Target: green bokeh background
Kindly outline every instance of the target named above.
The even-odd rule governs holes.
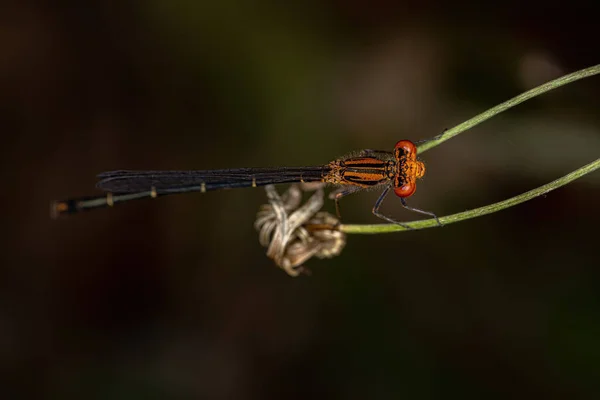
[[[598,63],[597,17],[593,2],[569,2],[569,6],[510,1],[496,7],[474,2],[461,5],[432,2],[357,1],[312,1],[290,4],[260,0],[193,1],[47,2],[29,0],[10,3],[0,15],[0,117],[2,121],[3,227],[0,290],[0,365],[6,398],[208,398],[212,399],[399,398],[597,398],[600,393],[600,279],[598,249],[600,178],[598,172],[538,199],[493,215],[437,229],[373,236],[351,235],[342,254],[332,260],[310,260],[311,277],[290,278],[265,257],[253,226],[256,211],[265,201],[264,190],[252,189],[177,196],[132,203],[53,221],[47,215],[51,199],[94,194],[95,174],[112,169],[202,169],[252,166],[317,165],[359,148],[391,149],[398,139],[424,140],[524,91],[566,73]],[[555,179],[597,158],[600,153],[599,78],[591,77],[531,100],[424,154],[428,171],[410,205],[445,215],[505,199]],[[370,211],[378,193],[368,192],[343,199],[344,223],[378,223]],[[414,218],[391,196],[383,206],[385,213],[405,220]]]

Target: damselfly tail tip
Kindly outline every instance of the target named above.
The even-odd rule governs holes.
[[[52,219],[56,219],[65,214],[72,213],[75,208],[71,201],[51,201],[50,206],[50,216]]]

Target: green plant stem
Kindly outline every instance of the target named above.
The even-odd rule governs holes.
[[[600,73],[600,64],[564,76],[539,86],[509,100],[482,113],[459,125],[444,132],[440,137],[428,141],[418,147],[418,152],[422,153],[432,148],[486,120],[514,106],[534,97],[577,80],[592,76]],[[475,209],[439,218],[440,222],[444,225],[477,217],[499,211],[547,193],[599,168],[600,168],[600,158],[593,162],[576,170],[569,174],[545,185],[509,199],[493,204]],[[386,233],[409,230],[402,226],[394,224],[375,224],[373,225],[341,225],[340,230],[347,233],[368,234]],[[420,229],[438,226],[434,218],[426,220],[403,223],[412,229]]]
[[[600,158],[558,179],[547,184],[512,198],[496,203],[471,210],[438,218],[444,226],[445,225],[477,217],[496,212],[532,199],[550,192],[600,168]],[[409,230],[403,226],[392,224],[374,224],[372,225],[342,225],[338,228],[345,233],[364,234],[373,234],[395,232]],[[402,223],[413,229],[420,229],[434,227],[438,226],[434,218],[425,220]]]
[[[430,140],[417,147],[420,154],[473,127],[498,114],[506,110],[527,100],[564,85],[600,73],[600,64],[588,68],[577,71],[541,85],[517,96],[482,113],[444,132],[439,138]]]

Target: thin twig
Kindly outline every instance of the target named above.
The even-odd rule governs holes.
[[[558,179],[547,184],[522,194],[500,202],[471,210],[439,218],[440,222],[445,225],[481,216],[502,210],[515,205],[519,204],[550,192],[600,168],[600,158]],[[338,228],[343,232],[347,233],[366,234],[373,234],[394,232],[407,230],[405,227],[393,224],[374,224],[372,225],[342,225]],[[403,223],[413,229],[421,229],[439,226],[434,218],[425,220]]]
[[[559,87],[578,80],[595,75],[600,73],[600,64],[588,68],[577,71],[541,85],[517,96],[482,113],[452,128],[447,130],[437,138],[428,141],[418,146],[418,152],[421,154],[426,151],[481,123],[490,118],[506,110],[532,98]]]
[[[600,64],[574,72],[539,86],[509,100],[482,113],[446,131],[438,137],[424,143],[418,147],[418,152],[422,153],[506,110],[527,100],[559,87],[583,78],[589,77],[600,73]],[[439,218],[440,222],[444,225],[496,212],[526,201],[549,192],[599,168],[600,168],[600,159],[585,166],[580,168],[565,176],[538,188],[532,190],[515,197],[490,205],[467,211]],[[439,226],[435,219],[424,220],[402,223],[406,226],[391,224],[353,225],[341,225],[340,230],[347,233],[372,234],[394,232],[408,230],[407,227],[414,229],[420,229]]]

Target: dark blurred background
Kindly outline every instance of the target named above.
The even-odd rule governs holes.
[[[214,192],[141,201],[52,221],[48,211],[50,200],[95,193],[95,174],[112,169],[202,169],[250,166],[317,165],[360,148],[391,149],[398,139],[424,140],[541,83],[599,62],[600,46],[594,2],[545,3],[509,1],[495,7],[474,0],[460,5],[423,1],[309,1],[290,4],[266,1],[34,1],[4,2],[0,16],[0,99],[3,230],[0,287],[0,364],[3,398],[208,398],[212,399],[397,398],[596,398],[600,393],[600,279],[598,249],[600,174],[594,174],[540,198],[495,214],[438,229],[371,236],[351,235],[343,254],[331,260],[309,260],[312,277],[290,278],[266,257],[252,225],[266,194],[260,189]],[[442,216],[499,201],[551,181],[597,158],[600,153],[599,77],[588,78],[529,101],[422,155],[429,171],[410,204]],[[370,212],[378,192],[350,196],[342,202],[344,222],[379,223]],[[383,207],[385,213],[404,220],[416,218],[390,196]]]

